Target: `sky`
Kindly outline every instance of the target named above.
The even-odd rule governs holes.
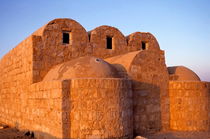
[[[117,28],[126,36],[137,31],[152,33],[157,39],[161,49],[165,51],[166,61],[167,66],[178,66],[182,65],[187,67],[196,72],[203,81],[210,81],[210,0],[0,0],[0,58],[19,43],[39,28],[55,18],[70,18],[77,21],[88,31],[102,25],[109,25]]]

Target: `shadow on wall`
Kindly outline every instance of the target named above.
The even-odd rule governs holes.
[[[61,91],[63,91],[62,94],[63,94],[62,99],[62,134],[63,138],[70,138],[70,113],[71,109],[70,96],[71,81],[66,81],[68,82],[64,82],[62,85],[62,88],[65,88]]]
[[[123,65],[119,64],[112,64],[116,69],[120,78],[123,78],[130,79],[130,78],[126,69]]]
[[[146,83],[133,80],[132,86],[133,90],[133,104],[134,120],[134,124],[133,122],[134,128],[134,137],[140,135],[144,135],[147,133],[152,133],[157,132],[161,130],[161,105],[160,92],[160,88],[157,86],[153,84]]]

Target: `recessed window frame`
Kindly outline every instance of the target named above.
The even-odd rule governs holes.
[[[113,36],[106,36],[106,49],[111,50],[113,50]]]
[[[141,41],[141,50],[147,50],[148,48],[148,42],[145,41]]]
[[[69,31],[63,31],[62,34],[62,44],[67,45],[67,44],[71,44],[71,32]]]

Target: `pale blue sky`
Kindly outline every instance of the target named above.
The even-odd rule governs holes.
[[[183,65],[188,67],[195,71],[199,75],[202,80],[210,81],[210,0],[0,0],[0,57],[1,57],[32,33],[49,21],[55,18],[71,18],[77,21],[88,31],[89,31],[101,25],[110,25],[118,28],[126,36],[133,32],[140,31],[150,32],[155,35],[160,45],[161,49],[165,50],[166,62],[168,66]]]

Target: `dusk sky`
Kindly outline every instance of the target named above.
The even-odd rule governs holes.
[[[3,57],[6,53],[39,28],[55,18],[71,18],[77,21],[88,31],[89,31],[101,25],[109,25],[117,28],[126,36],[136,31],[147,32],[151,32],[157,39],[161,49],[165,51],[166,61],[167,66],[183,65],[191,69],[197,73],[202,80],[206,81],[210,81],[210,0],[0,0],[0,57]]]

